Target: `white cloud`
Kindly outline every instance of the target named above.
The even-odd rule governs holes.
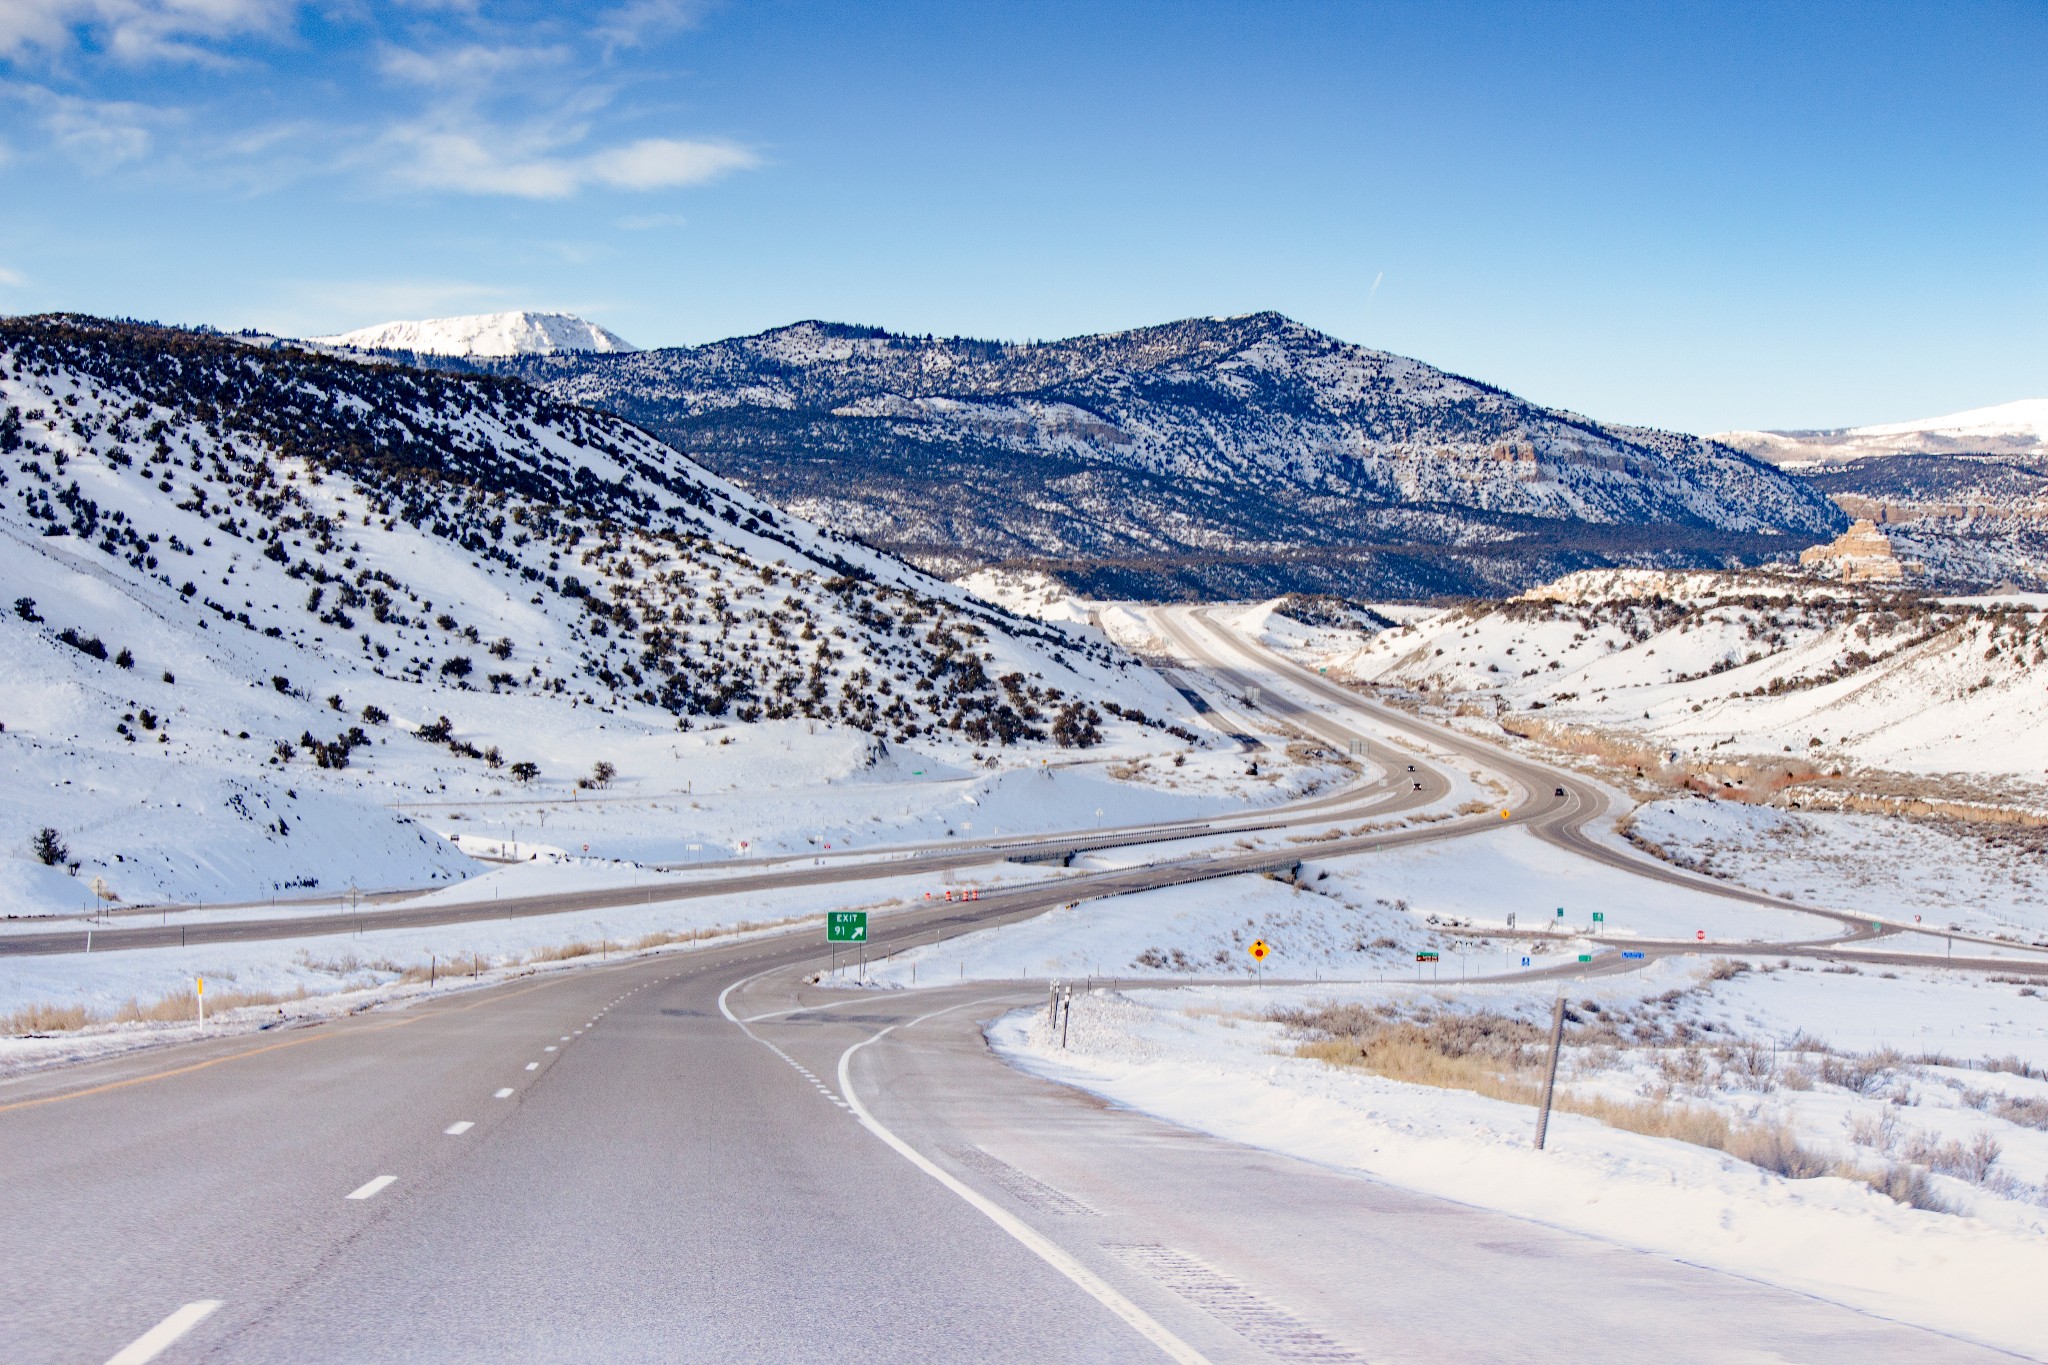
[[[591,155],[584,162],[592,179],[618,188],[644,190],[679,187],[707,182],[730,172],[758,165],[758,160],[751,152],[730,143],[651,138]]]
[[[506,74],[533,67],[560,65],[571,60],[573,54],[562,46],[494,46],[471,44],[432,52],[396,47],[385,48],[379,55],[378,64],[382,74],[409,85],[418,86],[484,88]]]
[[[69,52],[89,37],[95,47],[131,65],[160,60],[217,64],[221,57],[202,45],[254,32],[274,31],[285,26],[297,6],[297,0],[0,0],[0,56],[18,57],[33,50],[56,56]]]
[[[0,287],[16,287],[26,284],[26,278],[18,272],[0,265]]]
[[[662,33],[694,26],[707,6],[699,0],[628,0],[630,2],[600,14],[590,33],[609,51],[638,46],[649,38]]]
[[[420,188],[541,199],[568,198],[592,186],[638,191],[677,188],[706,182],[759,163],[751,151],[727,142],[653,138],[581,154],[563,154],[564,136],[540,132],[489,134],[466,130],[411,127],[395,131],[389,139],[407,158],[393,172],[399,180]]]
[[[174,114],[142,104],[114,101],[96,101],[58,93],[30,83],[0,83],[0,92],[28,105],[56,144],[80,163],[82,169],[96,170],[140,159],[151,151],[153,129],[175,119]]]

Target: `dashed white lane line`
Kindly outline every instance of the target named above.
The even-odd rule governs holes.
[[[564,1035],[560,1037],[559,1041],[564,1042],[570,1041],[570,1035]]]
[[[106,1365],[146,1365],[216,1310],[223,1306],[223,1300],[202,1300],[183,1305],[147,1332],[109,1359]]]
[[[393,1175],[380,1175],[367,1182],[346,1196],[350,1200],[367,1200],[374,1197],[398,1179]]]
[[[543,1048],[545,1052],[555,1052],[559,1050],[556,1045],[549,1045]]]
[[[528,1072],[537,1070],[539,1066],[539,1062],[531,1062],[525,1065],[525,1070],[530,1071]]]
[[[473,1122],[465,1120],[453,1123],[444,1130],[444,1134],[454,1136],[462,1135],[475,1126]]]
[[[497,1090],[494,1094],[494,1098],[501,1099],[509,1098],[515,1093],[513,1088],[509,1087],[505,1087]]]

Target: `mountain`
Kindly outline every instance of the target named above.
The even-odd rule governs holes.
[[[1836,463],[1885,455],[2012,455],[2048,457],[2048,398],[2023,400],[1926,419],[1839,429],[1723,432],[1711,438],[1778,465],[1812,462]]]
[[[1736,450],[1691,436],[1594,422],[1398,356],[1342,342],[1270,312],[1030,345],[901,335],[813,321],[711,345],[625,354],[516,357],[480,364],[640,423],[707,466],[799,514],[849,531],[948,577],[991,566],[1042,570],[1097,596],[1239,596],[1294,591],[1406,596],[1510,590],[1578,567],[1619,563],[1720,565],[1756,561],[1832,534],[1844,521],[1826,499]]]
[[[600,759],[659,790],[684,788],[683,731],[768,729],[774,750],[825,775],[882,761],[894,745],[962,766],[1102,742],[1181,749],[1152,717],[1183,714],[1172,690],[1093,634],[1017,618],[889,557],[764,505],[617,417],[571,406],[515,380],[402,366],[157,327],[59,316],[0,319],[0,570],[12,608],[0,607],[0,900],[35,902],[45,872],[78,909],[78,883],[21,856],[41,825],[59,829],[75,857],[133,901],[167,895],[246,898],[262,887],[409,884],[462,874],[463,858],[392,810],[432,792],[467,801],[516,791],[563,800]]]
[[[2048,589],[2048,399],[2031,399],[1927,419],[1832,430],[1727,432],[1715,437],[1780,467],[1854,516],[1870,518],[1886,527],[1902,555],[1925,565],[1929,586],[1982,588],[2000,586]]]
[[[567,352],[605,354],[633,352],[636,348],[603,327],[569,314],[521,311],[413,321],[394,321],[327,337],[311,338],[319,344],[363,350],[409,352],[424,355],[464,357],[496,357],[557,354]]]

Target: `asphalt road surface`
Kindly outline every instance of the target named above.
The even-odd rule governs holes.
[[[980,1042],[979,1021],[1043,998],[1037,985],[858,994],[812,986],[824,945],[772,940],[529,979],[327,1024],[171,1048],[23,1079],[0,1090],[9,1179],[0,1185],[0,1276],[9,1287],[0,1325],[7,1360],[106,1362],[161,1323],[217,1304],[162,1350],[162,1361],[1309,1361],[1978,1360],[1993,1353],[1787,1292],[1191,1134],[1009,1070]]]
[[[812,983],[828,952],[810,932],[566,970],[322,1023],[224,1037],[14,1078],[1,1085],[0,1360],[29,1362],[752,1361],[1954,1361],[2005,1358],[1970,1344],[1715,1272],[1193,1134],[1013,1071],[988,1052],[980,1025],[1010,1008],[1043,1003],[1043,985],[946,984],[910,992],[842,992]],[[971,929],[1071,899],[1282,866],[1293,854],[1263,850],[1172,860],[1010,889],[875,920],[873,951]],[[1544,837],[1569,839],[1597,809],[1598,790],[1444,732],[1429,742],[1484,761],[1524,787],[1510,811]],[[1364,834],[1313,846],[1315,856],[1489,828],[1493,816]],[[1413,802],[1404,760],[1394,785],[1323,800],[1314,817]],[[1280,695],[1269,708],[1306,734],[1347,739],[1344,720]],[[1196,642],[1219,670],[1281,669],[1213,636]],[[1377,733],[1416,725],[1332,688]],[[746,871],[843,881],[853,866]],[[1592,844],[1633,871],[1666,871]]]

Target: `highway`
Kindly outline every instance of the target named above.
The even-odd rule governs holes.
[[[161,1324],[214,1306],[164,1349],[163,1361],[1291,1361],[1992,1360],[1992,1352],[1757,1284],[1188,1133],[1010,1070],[981,1044],[977,1021],[1044,997],[1038,984],[855,995],[812,986],[824,945],[781,938],[550,975],[277,1034],[232,1037],[19,1079],[0,1092],[11,1178],[0,1185],[0,1271],[9,1287],[0,1327],[10,1361],[108,1361]],[[889,932],[921,936],[973,905],[902,917]]]
[[[948,983],[916,991],[846,992],[813,983],[828,954],[815,929],[452,990],[407,1007],[145,1051],[0,1082],[0,1133],[10,1172],[0,1187],[1,1358],[11,1361],[978,1361],[1971,1361],[2010,1357],[1783,1290],[1191,1133],[1011,1070],[981,1042],[981,1024],[1010,1008],[1043,1004],[1044,983]],[[1519,785],[1510,817],[1579,853],[1739,899],[1782,904],[1584,842],[1598,788],[1381,708],[1296,669],[1288,687],[1354,710],[1347,724],[1276,691],[1259,708],[1333,742],[1364,734],[1387,782],[1320,801],[1303,828],[1442,800],[1449,779],[1385,738],[1416,734]],[[1074,874],[876,918],[870,953],[970,930],[1057,904],[1497,827],[1496,813],[1283,848],[1178,856],[1120,870]],[[1197,622],[1175,626],[1226,682],[1290,669]],[[944,864],[916,860],[745,870],[732,876],[844,881]],[[1814,955],[1855,946],[1836,936],[1781,949]],[[559,896],[514,913],[567,908]]]

